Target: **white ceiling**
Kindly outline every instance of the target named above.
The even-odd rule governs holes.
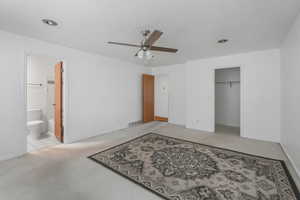
[[[133,56],[137,52],[136,48],[108,45],[107,41],[139,43],[142,38],[139,32],[144,29],[156,29],[164,31],[163,35],[156,45],[180,49],[177,54],[161,53],[154,52],[155,58],[147,65],[155,66],[182,63],[188,60],[258,50],[280,47],[281,42],[299,11],[300,5],[300,0],[127,0],[7,0],[0,0],[0,29],[79,49],[137,63],[141,62]],[[42,18],[49,18],[59,22],[59,27],[50,27],[41,23]],[[225,45],[216,44],[217,39],[227,38],[231,41]]]

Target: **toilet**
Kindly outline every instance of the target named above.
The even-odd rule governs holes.
[[[40,138],[42,134],[44,129],[45,123],[42,119],[42,111],[39,109],[32,109],[27,111],[27,126],[29,130],[29,136],[33,138],[34,139],[38,139]]]

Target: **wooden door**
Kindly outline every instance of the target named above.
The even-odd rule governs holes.
[[[62,77],[63,69],[63,64],[64,63],[60,62],[55,65],[55,117],[55,135],[57,139],[61,142],[63,142],[63,119],[62,112],[63,114],[62,105],[62,90],[63,88],[62,83],[63,75]]]
[[[143,76],[143,121],[146,122],[154,121],[154,76],[145,74]]]

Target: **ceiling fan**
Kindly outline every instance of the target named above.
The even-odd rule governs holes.
[[[143,34],[143,39],[140,44],[140,45],[126,43],[114,42],[109,41],[108,44],[120,45],[134,47],[138,47],[139,49],[137,53],[134,55],[136,56],[141,59],[147,58],[146,59],[148,60],[154,57],[151,53],[150,50],[153,51],[159,51],[164,52],[175,53],[179,50],[178,49],[163,47],[153,46],[154,43],[160,38],[163,33],[163,32],[156,30],[154,30],[151,34],[150,30],[146,30],[141,32],[142,36]]]

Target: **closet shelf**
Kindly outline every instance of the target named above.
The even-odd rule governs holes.
[[[227,85],[228,84],[231,88],[232,86],[232,84],[236,84],[237,82],[237,84],[241,82],[239,81],[216,81],[216,84],[223,84]]]

